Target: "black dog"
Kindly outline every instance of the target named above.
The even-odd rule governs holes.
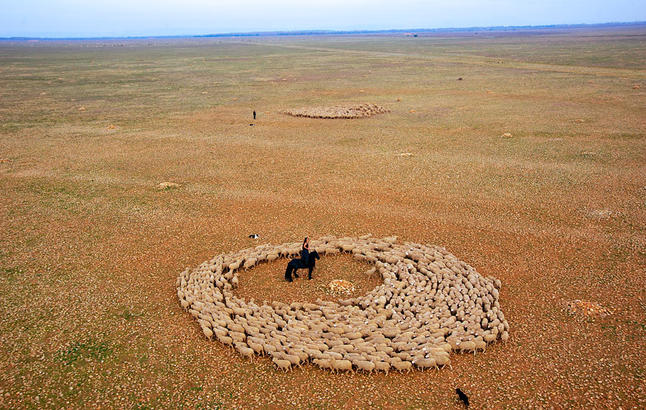
[[[460,401],[462,401],[466,408],[470,407],[469,406],[469,399],[467,395],[459,388],[456,388],[456,392]]]
[[[315,261],[320,258],[319,253],[315,250],[309,253],[308,266],[302,266],[302,259],[293,259],[288,263],[285,274],[285,279],[290,282],[292,281],[292,272],[296,278],[297,276],[297,270],[303,268],[308,268],[309,274],[309,279],[312,279],[312,272],[315,266]]]

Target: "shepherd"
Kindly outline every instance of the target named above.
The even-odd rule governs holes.
[[[292,275],[293,272],[294,277],[298,278],[297,269],[307,268],[309,273],[308,277],[311,281],[312,277],[312,272],[315,266],[315,260],[321,258],[317,252],[318,251],[309,252],[309,238],[305,236],[300,254],[302,258],[298,259],[293,259],[288,263],[285,274],[285,279],[289,282],[293,282]]]
[[[254,109],[253,114],[253,118],[255,121],[256,117],[256,112]]]

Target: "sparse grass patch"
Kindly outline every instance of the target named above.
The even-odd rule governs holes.
[[[24,273],[24,269],[17,267],[0,267],[0,275],[3,279],[5,278],[10,280],[15,279],[20,276]]]
[[[77,341],[66,347],[59,350],[56,354],[55,359],[67,365],[71,365],[78,362],[88,362],[93,360],[102,362],[110,356],[113,352],[113,348],[109,342],[90,338],[82,342]]]
[[[131,321],[133,320],[144,316],[144,313],[135,313],[131,312],[127,307],[123,312],[118,315],[119,317],[124,319],[127,321]]]

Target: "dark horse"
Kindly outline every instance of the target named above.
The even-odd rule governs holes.
[[[297,276],[296,270],[303,268],[308,268],[309,274],[309,279],[312,279],[312,272],[315,266],[316,260],[321,258],[318,253],[315,249],[314,251],[310,252],[309,255],[308,265],[303,267],[301,259],[292,259],[288,264],[285,273],[285,279],[290,282],[292,281],[292,272],[296,278]]]

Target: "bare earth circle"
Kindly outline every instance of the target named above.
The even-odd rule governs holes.
[[[507,339],[509,327],[498,302],[501,283],[496,278],[480,276],[474,268],[459,260],[441,247],[411,243],[397,243],[395,237],[379,239],[364,236],[359,238],[324,237],[310,242],[310,247],[322,255],[350,253],[354,258],[375,265],[366,274],[380,273],[384,282],[365,295],[336,302],[328,301],[259,304],[236,297],[232,291],[239,284],[238,271],[250,269],[260,263],[298,255],[300,244],[266,245],[218,256],[194,269],[182,271],[177,282],[177,293],[181,305],[197,319],[206,337],[234,347],[242,356],[269,355],[277,367],[286,370],[309,361],[324,369],[379,371],[436,368],[450,364],[449,352],[453,351],[472,352],[485,349],[488,343]]]
[[[257,265],[252,269],[238,271],[239,286],[232,291],[234,295],[248,302],[253,300],[260,304],[270,301],[282,302],[288,304],[295,302],[308,302],[315,303],[318,299],[338,302],[342,299],[364,295],[383,283],[382,275],[377,272],[370,274],[365,273],[374,266],[365,262],[357,260],[349,253],[339,253],[334,255],[328,254],[317,260],[312,279],[308,280],[308,272],[304,269],[298,270],[299,278],[294,278],[294,282],[287,282],[284,278],[287,261],[283,259],[274,263],[262,263]],[[355,287],[354,292],[342,295],[331,291],[328,284],[334,279],[339,279],[351,281]]]

